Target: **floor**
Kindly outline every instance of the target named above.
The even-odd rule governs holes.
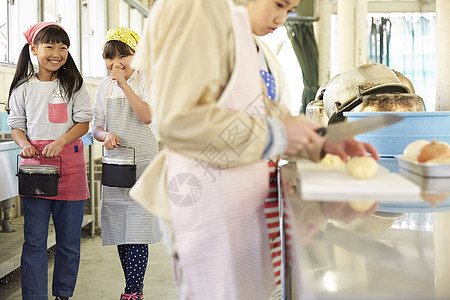
[[[124,282],[123,273],[119,261],[117,251],[115,246],[102,246],[100,235],[93,238],[89,237],[82,239],[81,249],[82,249],[80,266],[77,285],[72,299],[76,300],[99,299],[119,299],[124,287]],[[172,263],[170,258],[164,248],[162,242],[150,245],[150,256],[149,263],[145,279],[144,294],[146,299],[170,300],[177,299],[177,292],[173,282]],[[18,270],[0,280],[0,300],[21,300],[20,281],[20,268]],[[49,278],[52,278],[52,260],[50,257],[49,262]],[[49,294],[51,294],[51,280],[49,283]]]

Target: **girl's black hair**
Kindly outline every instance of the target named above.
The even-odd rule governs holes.
[[[52,77],[57,74],[63,90],[64,96],[70,101],[74,93],[80,90],[83,84],[83,78],[78,69],[70,53],[68,53],[67,61],[63,66],[56,71],[52,73]],[[19,57],[14,77],[10,87],[8,101],[13,91],[19,86],[30,79],[35,73],[35,71],[30,57],[29,44],[27,43],[23,47]],[[35,45],[46,43],[54,44],[55,43],[62,43],[69,47],[70,45],[70,40],[68,35],[64,29],[56,25],[49,25],[41,30],[36,36],[33,41]]]
[[[127,56],[134,55],[135,51],[129,46],[126,44],[120,41],[115,40],[111,40],[107,42],[106,42],[103,49],[103,59],[111,59],[117,56],[118,55]]]

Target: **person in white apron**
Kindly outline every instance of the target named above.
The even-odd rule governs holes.
[[[286,105],[289,101],[289,93],[286,81],[283,75],[283,72],[276,59],[259,37],[271,33],[285,22],[289,13],[293,12],[298,4],[299,0],[285,3],[280,7],[275,7],[272,2],[255,0],[245,5],[249,12],[249,18],[258,54],[258,66],[260,74],[264,82],[265,89],[263,89],[269,100]],[[264,209],[270,245],[272,262],[276,285],[276,289],[272,298],[281,300],[282,296],[281,280],[282,282],[282,243],[280,225],[280,218],[278,182],[277,180],[278,174],[277,166],[280,157],[274,157],[269,160],[269,192],[264,203]],[[290,239],[286,239],[290,235],[286,235],[285,239],[286,243],[290,243]],[[283,208],[284,217],[287,211]]]
[[[138,72],[130,68],[130,61],[140,37],[128,28],[119,27],[108,31],[106,37],[103,54],[107,68],[111,75],[100,82],[98,87],[94,109],[94,137],[105,144],[105,156],[133,156],[137,166],[137,178],[158,153],[158,144],[154,134],[148,125],[151,120],[150,108],[144,95],[145,87]],[[129,188],[113,187],[103,185],[102,190],[102,239],[103,245],[117,245],[120,259],[125,277],[126,287],[120,299],[143,299],[143,282],[148,259],[148,244],[160,241],[160,232],[157,218],[145,210],[129,196]]]
[[[300,1],[296,0],[286,3],[280,7],[275,7],[271,1],[259,0],[248,2],[246,6],[249,12],[249,17],[258,53],[258,62],[259,70],[265,84],[265,92],[269,100],[286,105],[290,102],[290,97],[287,84],[284,73],[275,56],[263,41],[258,37],[270,34],[284,24],[289,14],[294,12]],[[281,244],[280,219],[277,173],[277,164],[280,157],[274,157],[269,162],[269,185],[270,191],[264,204],[266,220],[270,243],[272,261],[277,288],[276,293],[272,297],[280,297],[281,292],[281,265],[282,261]],[[291,232],[288,223],[285,228],[285,243],[286,248],[292,247]],[[376,205],[374,205],[364,213],[354,213],[353,218],[367,216],[375,210]],[[283,207],[283,220],[290,220],[286,207]],[[315,224],[325,223],[323,216],[315,220]]]
[[[182,299],[269,299],[275,283],[271,262],[270,249],[263,208],[269,189],[269,175],[267,158],[285,153],[303,155],[318,161],[325,141],[313,132],[318,126],[302,117],[292,118],[286,108],[270,102],[263,96],[262,79],[258,71],[257,56],[246,9],[227,0],[206,1],[202,0],[167,0],[156,2],[147,21],[144,34],[132,64],[147,76],[150,99],[156,99],[153,111],[166,147],[147,169],[130,192],[131,197],[163,219],[165,239],[172,236],[169,250],[176,263],[176,278]],[[150,182],[154,183],[151,189],[147,186]]]

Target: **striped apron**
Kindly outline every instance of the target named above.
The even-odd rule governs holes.
[[[102,202],[101,219],[102,239],[103,245],[138,244],[151,244],[159,241],[161,236],[160,232],[158,219],[143,208],[129,196],[130,188],[120,188],[116,187],[102,186]],[[112,82],[108,90],[106,102],[106,130],[113,133],[119,137],[121,146],[133,147],[135,149],[137,169],[137,179],[147,166],[158,153],[158,148],[156,139],[149,126],[143,123],[134,112],[127,99],[124,95],[115,97],[111,97],[112,88],[114,83]],[[105,150],[105,156],[117,155],[126,156],[133,155],[133,151],[128,148],[120,147],[109,151]],[[137,91],[139,76],[137,74],[134,80],[134,91]]]
[[[264,208],[269,236],[273,268],[274,270],[275,281],[277,285],[274,295],[272,295],[272,299],[281,299],[282,297],[281,283],[282,259],[282,253],[279,206],[277,174],[277,167],[279,156],[268,162],[269,172],[269,192],[264,204]],[[264,81],[265,88],[264,92],[269,100],[278,102],[279,103],[281,99],[276,99],[277,91],[274,77],[271,73],[262,50],[260,48],[259,54],[260,64],[263,66],[260,71],[261,76]]]
[[[224,169],[215,169],[213,164],[205,164],[167,149],[166,160],[169,199],[178,259],[176,263],[182,274],[182,284],[187,287],[187,299],[269,299],[274,287],[274,275],[272,270],[270,249],[264,211],[264,203],[269,191],[269,176],[267,160],[247,166]],[[233,110],[257,111],[263,106],[261,79],[257,69],[256,49],[251,32],[247,10],[240,6],[232,8],[232,14],[236,48],[236,58],[233,73],[227,86],[218,102],[221,107]]]

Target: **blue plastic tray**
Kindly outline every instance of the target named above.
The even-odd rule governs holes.
[[[450,112],[343,112],[349,122],[355,121],[363,118],[380,114],[395,114],[403,116],[404,120],[390,126],[378,130],[355,136],[357,140],[370,143],[379,151],[381,156],[392,157],[403,153],[404,148],[412,142],[422,139],[430,141],[434,139],[440,141],[450,143]]]

